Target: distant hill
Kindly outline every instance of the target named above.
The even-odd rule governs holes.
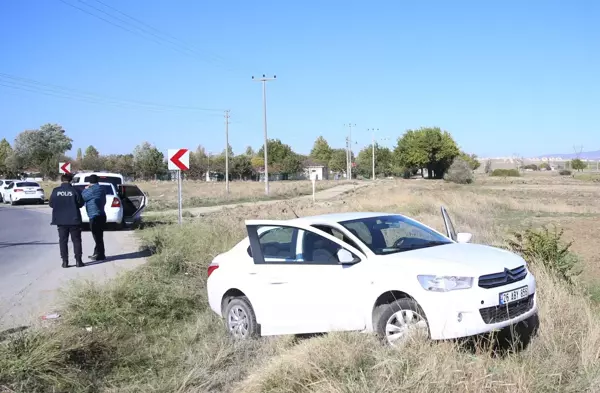
[[[549,154],[541,156],[539,157],[547,157],[567,159],[572,159],[577,158],[577,156],[581,159],[586,160],[600,160],[600,150],[596,151],[586,152],[583,152],[578,155],[577,154],[573,153],[567,154]]]

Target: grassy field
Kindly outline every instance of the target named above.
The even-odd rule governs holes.
[[[271,199],[287,199],[312,193],[312,181],[274,181],[269,183],[269,198],[265,194],[264,182],[244,181],[234,181],[230,182],[230,192],[228,196],[223,182],[184,181],[182,186],[183,204],[184,208],[211,206],[229,203],[250,202]],[[147,194],[149,199],[148,211],[157,211],[173,209],[177,209],[178,205],[177,183],[169,181],[142,181],[133,183],[139,186],[141,190]],[[316,190],[318,191],[348,183],[344,181],[325,180],[316,182]],[[58,183],[45,181],[42,185],[48,198],[52,190]]]
[[[314,204],[307,200],[233,209],[194,220],[188,219],[184,226],[152,223],[140,232],[144,245],[156,252],[146,265],[102,287],[92,283],[81,284],[70,292],[65,318],[52,327],[36,332],[25,332],[5,339],[0,346],[0,392],[172,392],[358,392],[600,392],[600,310],[593,300],[600,281],[600,264],[596,243],[600,213],[600,185],[554,174],[534,175],[515,178],[478,177],[474,185],[460,186],[437,181],[419,180],[383,181],[346,196],[343,201],[331,201]],[[440,204],[447,207],[458,230],[472,232],[476,243],[503,245],[513,232],[553,224],[564,230],[563,242],[570,242],[583,272],[571,286],[537,260],[531,264],[537,278],[541,329],[526,349],[497,353],[485,347],[465,348],[454,342],[413,342],[401,351],[384,347],[373,336],[356,333],[332,334],[314,338],[276,337],[234,344],[225,335],[222,323],[206,305],[206,267],[215,255],[231,247],[245,235],[243,220],[250,218],[293,218],[290,205],[299,216],[339,211],[384,211],[405,213],[441,230]]]

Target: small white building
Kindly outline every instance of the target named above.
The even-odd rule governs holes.
[[[311,179],[320,180],[327,180],[329,177],[329,171],[326,165],[309,165],[304,168],[305,175],[307,179],[313,180]]]

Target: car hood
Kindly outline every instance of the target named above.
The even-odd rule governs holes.
[[[465,243],[452,243],[445,245],[437,246],[376,257],[387,267],[400,266],[404,269],[413,270],[418,274],[451,275],[461,275],[474,276],[502,272],[505,268],[512,269],[526,264],[521,256],[506,250],[485,245]]]

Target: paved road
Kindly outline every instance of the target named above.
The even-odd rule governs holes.
[[[0,331],[11,327],[26,326],[39,322],[42,315],[60,309],[61,299],[57,289],[64,287],[72,279],[78,280],[87,279],[100,282],[113,277],[121,271],[135,267],[145,261],[144,255],[138,251],[136,240],[132,231],[105,232],[105,240],[108,260],[102,263],[93,263],[83,268],[62,269],[56,227],[50,225],[51,211],[47,206],[16,206],[0,205]],[[93,251],[94,243],[91,234],[88,230],[82,234],[84,257],[84,264]],[[70,244],[70,261],[74,264],[72,245]]]

